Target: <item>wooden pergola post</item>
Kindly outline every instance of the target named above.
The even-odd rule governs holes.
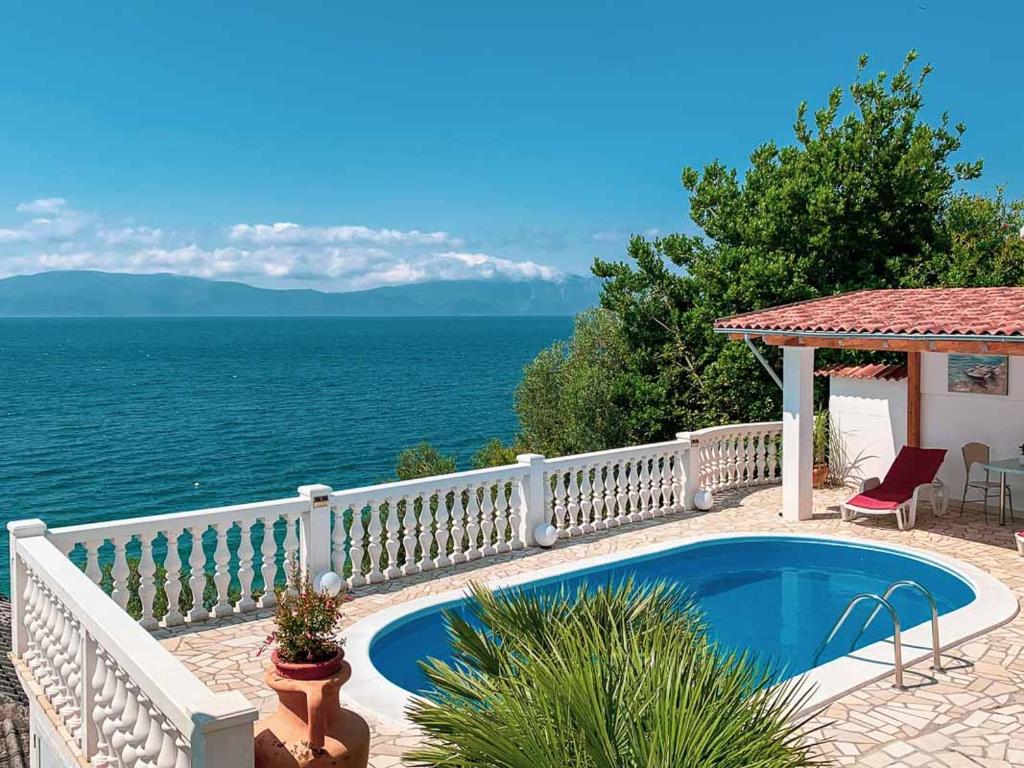
[[[907,445],[913,447],[920,447],[921,443],[921,353],[917,351],[910,351],[906,352],[907,364]]]

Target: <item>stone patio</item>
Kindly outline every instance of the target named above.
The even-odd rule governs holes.
[[[912,766],[981,766],[999,768],[1024,765],[1024,616],[1020,615],[1010,623],[950,650],[943,662],[951,671],[933,674],[924,662],[908,671],[909,691],[893,691],[888,679],[867,686],[836,701],[810,723],[821,755],[840,765],[902,768]],[[781,488],[772,487],[721,495],[713,512],[676,515],[562,542],[549,551],[530,550],[487,559],[458,569],[399,579],[394,582],[356,589],[346,615],[350,623],[389,605],[467,585],[472,580],[497,579],[552,565],[658,542],[715,532],[755,532],[830,533],[905,544],[955,557],[986,570],[1012,589],[1018,600],[1024,595],[1024,561],[1017,555],[1011,525],[999,527],[991,514],[987,525],[979,512],[969,511],[960,516],[955,508],[942,517],[919,512],[917,529],[899,532],[892,518],[878,518],[846,524],[839,520],[836,502],[849,493],[835,490],[816,492],[814,521],[787,523],[780,518]],[[262,685],[262,669],[267,660],[255,655],[271,625],[265,612],[223,622],[206,629],[200,626],[158,631],[157,637],[214,690],[239,690],[266,714],[277,704],[272,692]],[[416,741],[416,733],[400,732],[368,717],[373,734],[370,766],[382,768],[402,765],[401,753]]]

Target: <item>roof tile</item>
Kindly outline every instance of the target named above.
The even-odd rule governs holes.
[[[858,291],[726,317],[716,321],[715,328],[721,331],[825,332],[829,333],[1024,337],[1024,287],[990,287],[980,288],[892,289]]]

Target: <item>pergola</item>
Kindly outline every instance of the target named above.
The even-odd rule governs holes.
[[[736,340],[756,341],[783,348],[783,516],[790,520],[803,520],[812,517],[812,447],[814,348],[832,348],[905,352],[907,369],[907,444],[917,446],[921,438],[921,354],[933,353],[1024,355],[1024,287],[981,288],[865,290],[754,311],[717,320],[713,329]]]

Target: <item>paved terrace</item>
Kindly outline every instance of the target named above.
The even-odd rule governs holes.
[[[814,719],[815,738],[828,740],[817,748],[837,765],[903,768],[911,766],[1006,768],[1024,765],[1024,614],[1000,628],[950,650],[943,661],[952,671],[934,674],[924,662],[908,670],[908,692],[891,690],[889,677],[841,698]],[[842,524],[836,504],[846,492],[816,491],[814,521],[787,524],[779,516],[781,488],[772,488],[719,494],[715,511],[657,519],[574,540],[563,540],[550,551],[527,550],[487,559],[477,567],[463,566],[440,579],[435,573],[357,589],[346,613],[350,623],[386,606],[467,585],[472,580],[497,579],[544,567],[657,542],[716,532],[790,532],[796,534],[830,533],[909,545],[955,557],[986,570],[1010,587],[1019,599],[1024,595],[1024,560],[1017,555],[1011,527],[985,523],[980,513],[967,512],[961,518],[954,508],[942,518],[919,512],[917,529],[899,533],[891,516]],[[208,629],[160,630],[156,635],[214,690],[239,690],[266,714],[276,707],[276,696],[262,684],[263,659],[255,655],[271,624],[265,613]],[[374,768],[401,766],[401,753],[416,741],[416,733],[395,731],[365,714],[373,731],[370,765]]]

